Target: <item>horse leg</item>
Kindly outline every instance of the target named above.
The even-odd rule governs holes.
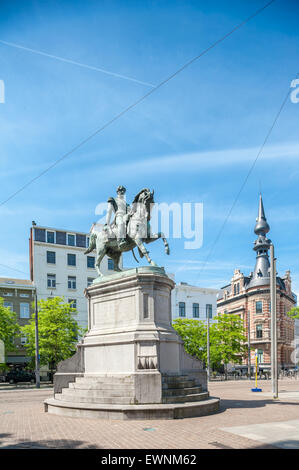
[[[148,243],[149,243],[156,240],[157,239],[162,238],[164,244],[165,250],[165,252],[168,256],[170,253],[170,251],[168,242],[166,238],[165,237],[163,232],[159,232],[154,234],[151,232],[150,231],[150,236],[147,242]]]
[[[105,247],[103,246],[104,247],[99,247],[97,250],[97,258],[95,266],[99,276],[103,276],[103,274],[100,270],[100,264],[104,257],[106,253]]]
[[[114,271],[120,272],[122,271],[120,267],[119,268],[119,263],[121,255],[122,254],[118,252],[111,255],[109,256],[113,259],[114,265]]]
[[[146,258],[149,264],[153,266],[157,266],[157,264],[150,258],[149,253],[146,249],[143,243],[140,238],[138,238],[138,237],[134,239],[135,242],[141,252]]]

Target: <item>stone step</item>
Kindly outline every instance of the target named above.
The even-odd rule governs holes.
[[[162,389],[177,389],[190,388],[196,386],[197,384],[195,380],[182,380],[180,381],[176,381],[170,382],[172,381],[162,383]]]
[[[82,377],[76,377],[76,383],[106,383],[121,384],[128,383],[133,384],[133,380],[131,376],[123,376],[119,377],[115,376],[94,376],[86,375]]]
[[[105,397],[109,398],[110,397],[134,397],[134,390],[98,390],[78,389],[80,390],[74,389],[63,389],[62,391],[62,395],[71,397],[75,396],[84,397],[99,397],[97,398]]]
[[[85,396],[85,397],[73,395],[69,396],[62,394],[55,394],[55,400],[58,400],[64,402],[88,404],[103,404],[112,405],[125,404],[131,405],[135,404],[134,398],[130,397],[97,397]]]
[[[45,411],[56,415],[81,418],[109,419],[126,420],[150,420],[173,419],[191,418],[191,417],[208,415],[219,411],[219,404],[220,400],[217,398],[209,398],[199,402],[195,402],[176,404],[159,404],[137,405],[120,405],[84,404],[68,402],[64,402],[58,399],[50,398],[45,401]]]
[[[176,396],[162,397],[162,403],[166,404],[177,403],[195,402],[205,400],[209,398],[209,392],[200,392],[202,393],[195,394]]]
[[[163,397],[172,396],[186,395],[197,394],[202,392],[202,387],[200,386],[197,386],[193,387],[188,387],[183,389],[177,388],[179,389],[163,389],[162,393]]]
[[[134,389],[134,385],[130,383],[125,383],[121,384],[117,383],[108,383],[90,382],[86,381],[81,383],[73,382],[69,383],[69,388],[71,389],[82,390],[124,390],[122,391],[128,390],[132,390]]]
[[[162,374],[162,381],[175,380],[184,379],[193,378],[186,374],[179,375],[175,374]]]

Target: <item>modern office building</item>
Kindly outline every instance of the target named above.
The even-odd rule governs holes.
[[[172,305],[172,319],[183,318],[201,320],[205,322],[208,316],[212,322],[217,313],[217,296],[220,292],[220,290],[208,288],[204,288],[190,285],[185,282],[181,282],[174,287],[171,297]]]
[[[16,313],[17,321],[20,326],[25,326],[28,322],[34,310],[35,291],[35,287],[32,281],[12,278],[0,278],[0,296],[3,297],[4,302],[4,306],[9,308]],[[7,365],[16,367],[25,365],[30,360],[26,355],[26,351],[24,345],[26,342],[26,337],[19,337],[14,339],[15,347],[15,351],[5,351],[5,361]]]
[[[36,287],[38,299],[46,299],[52,297],[59,296],[64,297],[65,301],[71,302],[77,311],[76,318],[80,326],[87,328],[87,301],[84,295],[85,288],[91,284],[98,275],[95,266],[95,251],[85,255],[84,252],[89,244],[89,234],[84,233],[71,230],[65,230],[54,228],[37,226],[34,221],[30,231],[29,247],[30,267],[30,276]],[[113,272],[113,260],[106,257],[102,260],[101,267],[101,271],[106,274]]]
[[[262,369],[271,369],[271,314],[270,291],[270,265],[268,252],[271,242],[266,236],[270,229],[265,216],[262,198],[260,195],[258,215],[254,231],[257,236],[253,249],[256,253],[256,262],[254,270],[249,276],[245,276],[240,270],[236,269],[230,283],[222,288],[222,292],[218,299],[217,306],[219,314],[226,313],[237,314],[242,318],[251,353],[251,364],[254,364],[255,351],[257,350],[259,364]],[[282,277],[277,276],[276,298],[277,302],[277,328],[278,350],[278,363],[280,368],[294,367],[292,360],[292,354],[294,350],[294,321],[287,314],[296,303],[296,296],[292,292],[290,270]],[[248,357],[243,363],[248,366]]]

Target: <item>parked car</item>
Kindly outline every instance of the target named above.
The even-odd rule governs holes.
[[[6,381],[10,383],[27,382],[35,383],[35,374],[31,372],[22,370],[12,370],[6,374]]]

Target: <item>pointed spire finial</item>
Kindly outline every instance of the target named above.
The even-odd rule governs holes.
[[[259,205],[258,216],[256,220],[256,224],[254,230],[254,232],[258,235],[265,235],[269,232],[270,228],[267,222],[264,210],[263,202],[261,193],[260,192]]]

